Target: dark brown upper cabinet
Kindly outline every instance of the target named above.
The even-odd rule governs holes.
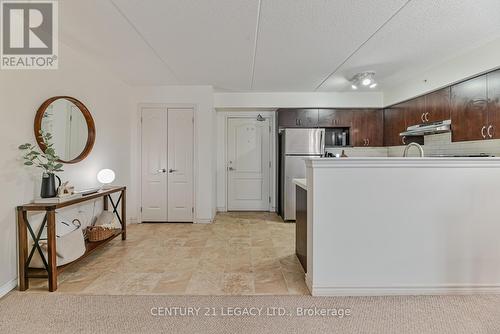
[[[482,140],[488,138],[488,85],[487,76],[483,75],[452,86],[451,89],[451,110],[452,132],[452,141]]]
[[[304,109],[278,109],[278,126],[281,127],[305,127],[305,128],[318,126],[318,109],[302,108]]]
[[[492,72],[487,75],[488,93],[488,116],[489,122],[488,126],[487,131],[488,138],[499,139],[500,137],[500,70]]]
[[[406,131],[405,115],[405,111],[408,106],[402,103],[391,107],[384,110],[384,146],[392,146],[403,145],[406,143],[399,133]]]
[[[352,125],[350,130],[351,142],[353,146],[358,147],[365,146],[376,147],[384,145],[384,125],[383,112],[382,110],[364,109],[352,110]]]
[[[425,95],[425,112],[423,118],[426,122],[433,122],[446,120],[450,119],[450,108],[451,100],[450,96],[451,88],[447,87]]]
[[[352,110],[340,109],[319,109],[319,116],[318,127],[350,127],[352,122]]]
[[[413,125],[421,124],[426,122],[425,116],[426,110],[426,96],[424,95],[405,102],[401,104],[403,111],[405,114],[405,121],[406,127]]]

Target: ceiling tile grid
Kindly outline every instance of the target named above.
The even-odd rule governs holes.
[[[406,80],[446,60],[500,37],[500,0],[228,0],[60,0],[60,34],[62,41],[76,50],[91,56],[131,85],[211,85],[222,91],[323,91],[346,91],[350,89],[348,79],[358,72],[369,70],[375,71],[380,90]]]

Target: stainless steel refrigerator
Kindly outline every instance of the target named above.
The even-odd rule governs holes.
[[[324,155],[325,137],[325,129],[288,128],[281,131],[280,136],[280,164],[281,168],[280,173],[280,204],[281,215],[284,220],[295,220],[296,214],[296,201],[295,197],[296,193],[295,184],[291,183],[294,178],[305,178],[306,172],[304,159],[312,157],[321,157]]]

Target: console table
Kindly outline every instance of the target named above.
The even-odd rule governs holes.
[[[19,291],[26,291],[29,287],[29,278],[47,278],[50,292],[57,291],[57,275],[66,268],[82,259],[98,248],[121,234],[122,240],[126,240],[126,187],[122,186],[98,191],[98,192],[65,202],[54,204],[44,204],[32,203],[23,205],[17,207],[18,238],[19,256]],[[108,210],[109,202],[111,203],[113,212],[117,217],[123,229],[118,231],[112,236],[105,240],[97,242],[86,242],[86,251],[82,257],[72,262],[62,266],[57,267],[56,258],[56,233],[55,218],[56,210],[66,207],[97,199],[102,197],[104,210]],[[28,220],[28,212],[45,212],[45,216],[39,229],[36,233],[31,226]],[[46,274],[36,274],[36,269],[28,268],[35,251],[38,251],[44,264]],[[48,258],[46,260],[39,243],[45,224],[47,227],[47,254]],[[33,241],[33,245],[28,255],[28,236],[27,232],[29,232]],[[115,204],[111,195],[115,193],[120,194]],[[119,206],[121,206],[120,213],[118,211]]]

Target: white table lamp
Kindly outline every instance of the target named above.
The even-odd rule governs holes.
[[[103,169],[99,171],[97,175],[97,179],[102,185],[104,190],[105,189],[115,180],[115,174],[113,170],[109,169]]]

